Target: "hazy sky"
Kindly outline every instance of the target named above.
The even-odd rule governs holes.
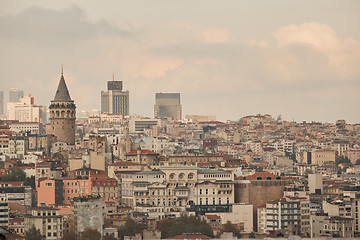
[[[254,0],[242,1],[180,0],[174,1],[166,0],[96,1],[84,0],[40,1],[0,0],[0,89],[7,94],[10,88],[16,87],[34,95],[38,104],[48,105],[53,98],[60,78],[61,64],[64,64],[64,74],[71,96],[76,102],[78,111],[100,109],[100,91],[106,89],[106,83],[115,73],[115,79],[123,81],[124,89],[130,91],[130,113],[152,117],[156,92],[180,92],[184,114],[216,115],[219,120],[236,120],[243,116],[260,113],[268,113],[274,116],[281,114],[284,120],[334,122],[338,119],[344,119],[351,123],[360,123],[360,0],[285,1]]]

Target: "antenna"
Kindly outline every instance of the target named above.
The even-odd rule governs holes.
[[[63,75],[63,63],[61,66],[61,75]]]
[[[113,75],[113,81],[115,81],[114,78],[114,72]]]

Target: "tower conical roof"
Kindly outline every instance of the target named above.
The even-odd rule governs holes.
[[[67,87],[66,84],[65,80],[62,73],[61,77],[56,93],[54,100],[55,101],[72,101]]]

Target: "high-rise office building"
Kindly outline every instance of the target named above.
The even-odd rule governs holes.
[[[107,86],[108,91],[101,91],[101,112],[103,113],[107,113],[111,114],[124,116],[129,115],[129,91],[123,91],[123,82],[121,81],[116,81],[112,80],[114,81],[108,81]]]
[[[24,94],[22,90],[18,90],[17,88],[12,88],[9,93],[9,102],[19,102],[20,98],[24,96]]]
[[[2,115],[3,117],[4,111],[4,100],[3,91],[0,91],[0,120]]]
[[[156,93],[156,104],[154,107],[154,117],[157,118],[163,119],[164,118],[170,118],[174,120],[181,120],[182,116],[182,108],[180,102],[180,93]]]
[[[58,141],[61,141],[73,145],[75,144],[75,131],[76,107],[73,100],[71,98],[62,72],[61,77],[56,93],[54,100],[51,101],[51,105],[49,106],[50,114],[50,125],[48,129],[47,134],[52,134],[56,136]]]

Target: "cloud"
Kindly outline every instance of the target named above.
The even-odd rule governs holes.
[[[260,40],[252,39],[253,40],[249,40],[246,42],[249,46],[253,46],[261,48],[267,48],[269,44],[268,45],[267,41],[263,40]]]
[[[85,11],[76,5],[59,11],[50,9],[41,8],[33,5],[17,15],[4,15],[0,17],[0,38],[4,39],[23,40],[36,42],[40,44],[46,44],[50,45],[71,43],[76,40],[81,41],[104,34],[108,35],[109,34],[120,35],[126,37],[130,36],[130,31],[121,29],[117,26],[113,25],[106,21],[102,20],[95,22],[90,22],[87,18]]]
[[[300,25],[296,25],[292,24],[281,28],[274,32],[274,37],[277,39],[279,48],[295,45],[300,45],[310,47],[326,56],[329,62],[336,70],[339,76],[343,79],[352,79],[359,77],[360,73],[360,70],[356,63],[360,63],[360,42],[350,38],[345,38],[339,37],[333,29],[327,25],[315,22],[308,23],[304,23]]]
[[[202,34],[204,38],[206,43],[225,43],[230,41],[230,37],[228,32],[223,30],[224,29],[216,28],[207,28],[202,30]]]
[[[354,103],[360,101],[358,93],[359,83],[350,80],[360,76],[355,67],[358,63],[358,42],[352,39],[343,38],[327,25],[315,23],[308,23],[297,25],[290,25],[277,29],[273,29],[275,35],[263,36],[260,40],[253,38],[249,40],[236,39],[234,32],[225,27],[203,26],[192,22],[182,21],[165,22],[155,25],[145,24],[141,26],[135,24],[120,22],[116,24],[107,20],[89,21],[86,11],[76,6],[60,10],[55,10],[36,7],[31,7],[16,15],[0,16],[0,64],[4,66],[1,82],[3,89],[13,87],[24,88],[25,92],[31,92],[36,98],[38,103],[47,104],[53,99],[60,76],[60,65],[64,64],[65,76],[71,96],[76,101],[78,111],[100,108],[100,91],[106,89],[106,83],[115,73],[115,79],[124,81],[124,89],[130,91],[130,112],[152,117],[155,92],[180,92],[182,101],[184,114],[216,114],[220,120],[237,119],[244,115],[268,112],[275,115],[280,114],[289,118],[302,119],[310,113],[317,118],[307,120],[324,120],[328,115],[332,119],[340,115],[340,111],[331,111],[328,102],[336,95],[336,91],[347,91],[348,95],[341,93],[336,106],[347,105],[349,108],[342,108],[341,114],[356,119],[354,111],[349,110]]]

